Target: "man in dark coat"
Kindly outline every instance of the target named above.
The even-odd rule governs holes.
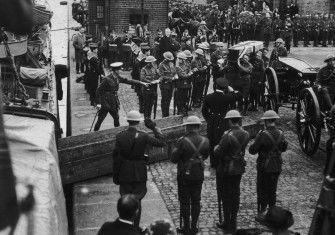
[[[178,188],[178,192],[180,204],[181,216],[183,220],[183,227],[180,232],[186,234],[195,235],[198,231],[197,224],[201,208],[200,206],[202,186],[204,178],[204,165],[203,161],[208,157],[209,149],[209,140],[199,134],[199,129],[201,125],[201,120],[195,116],[189,116],[186,121],[186,135],[179,140],[176,147],[173,151],[171,161],[178,164],[177,168],[178,170],[177,176]],[[192,219],[190,224],[190,213]]]
[[[88,59],[85,82],[87,87],[87,90],[90,96],[90,101],[92,106],[95,106],[96,92],[98,86],[100,75],[104,75],[104,72],[101,61],[98,58],[98,44],[96,43],[91,43],[89,44],[90,50],[88,53]]]
[[[270,111],[266,111],[261,119],[265,121],[265,131],[260,131],[256,137],[255,142],[251,145],[249,149],[249,153],[253,155],[258,154],[257,163],[257,193],[258,215],[256,219],[262,220],[268,206],[270,208],[276,205],[276,194],[278,181],[280,173],[281,173],[283,160],[282,159],[281,154],[286,151],[288,143],[286,141],[282,131],[277,128],[275,122],[280,117],[272,110],[268,110]]]
[[[219,227],[223,228],[226,233],[234,232],[237,228],[237,217],[240,201],[240,184],[242,176],[245,171],[246,162],[244,158],[245,150],[250,138],[248,132],[241,127],[241,121],[242,117],[237,110],[231,110],[226,115],[225,119],[229,120],[230,130],[226,131],[222,137],[219,144],[215,148],[215,155],[218,160],[217,173],[217,181],[219,200],[223,199],[224,215],[224,222]]]
[[[119,89],[119,84],[122,83],[133,85],[138,85],[136,84],[144,85],[148,85],[140,81],[124,78],[120,76],[120,71],[123,64],[122,62],[117,62],[112,64],[111,65],[112,70],[111,74],[105,77],[99,86],[96,93],[97,97],[97,106],[96,106],[99,111],[98,116],[98,120],[94,128],[94,131],[98,131],[103,121],[109,112],[114,120],[114,126],[116,127],[120,126],[119,119],[119,115],[118,113],[120,105],[117,93]]]
[[[228,85],[228,81],[222,77],[216,80],[217,85],[216,92],[212,93],[205,96],[203,105],[202,110],[202,114],[207,123],[207,136],[210,142],[210,163],[213,168],[217,166],[217,162],[214,156],[214,148],[219,142],[223,134],[229,127],[227,122],[224,118],[227,112],[232,109],[236,102],[242,99],[242,95],[229,90]]]
[[[120,217],[113,222],[107,222],[103,224],[98,233],[98,235],[139,235],[141,234],[139,230],[139,229],[134,226],[134,221],[139,211],[139,202],[134,195],[132,195],[128,194],[121,197],[118,201],[117,205],[117,209],[119,216]]]
[[[159,55],[158,60],[158,62],[160,62],[164,60],[164,56],[163,55],[164,53],[170,51],[168,52],[174,53],[175,49],[173,47],[173,41],[171,37],[171,31],[168,27],[165,31],[165,36],[162,37],[159,42],[158,51]]]
[[[153,131],[155,138],[146,133],[138,130],[138,124],[143,120],[140,113],[137,111],[130,111],[127,115],[127,120],[129,124],[129,128],[116,136],[116,141],[113,153],[114,165],[119,167],[113,169],[114,176],[114,181],[120,185],[120,192],[121,196],[128,194],[134,194],[139,202],[139,211],[134,221],[134,226],[139,227],[141,214],[141,201],[146,194],[147,190],[146,186],[147,176],[147,168],[146,164],[147,160],[145,153],[147,146],[152,146],[161,147],[165,146],[165,142],[163,140],[163,136],[159,128],[156,127],[155,123],[149,120],[145,122],[146,126]]]

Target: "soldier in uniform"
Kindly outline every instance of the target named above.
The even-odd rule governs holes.
[[[177,56],[178,60],[177,62],[176,69],[178,77],[178,79],[176,82],[176,99],[178,111],[178,115],[182,114],[183,116],[187,116],[188,114],[188,103],[189,94],[191,90],[191,79],[193,75],[193,71],[191,69],[191,65],[185,61],[188,59],[184,52],[180,52]]]
[[[319,91],[323,98],[323,102],[322,102],[325,106],[326,107],[322,107],[327,111],[328,111],[332,108],[334,93],[335,95],[335,56],[331,55],[330,55],[323,61],[328,64],[325,67],[321,68],[317,75],[316,79],[315,84],[318,88]]]
[[[197,225],[201,207],[200,205],[202,186],[204,178],[204,163],[203,161],[207,159],[209,151],[209,142],[207,138],[200,135],[199,133],[199,129],[201,125],[201,120],[195,116],[189,116],[185,122],[186,128],[186,135],[179,140],[176,147],[172,153],[171,161],[178,164],[177,168],[178,170],[177,176],[178,188],[178,192],[180,204],[181,215],[183,222],[183,227],[179,230],[184,234],[197,234],[198,230]],[[190,214],[192,219],[190,223]]]
[[[328,15],[326,14],[322,17],[324,18],[320,20],[320,25],[321,23],[320,28],[321,28],[320,33],[321,43],[323,47],[327,47],[328,37],[329,32],[330,24],[328,17]]]
[[[140,74],[141,70],[146,64],[145,60],[150,54],[150,48],[148,45],[144,44],[142,44],[141,47],[141,51],[137,57],[135,61],[135,63],[133,69],[131,73],[132,79],[135,80],[139,81],[140,79]],[[139,103],[139,112],[142,113],[143,113],[144,109],[144,105],[142,89],[141,85],[137,85],[133,86],[136,93],[138,97]]]
[[[220,76],[220,70],[221,70],[220,66],[218,62],[220,60],[225,59],[226,55],[226,53],[224,49],[224,43],[222,42],[218,42],[216,51],[214,51],[211,55],[210,59],[212,67],[212,72],[214,88],[214,90],[216,86],[215,82]]]
[[[260,104],[263,99],[262,98],[262,92],[264,91],[265,75],[265,66],[260,54],[263,52],[259,52],[257,53],[252,53],[250,56],[250,62],[253,67],[253,69],[251,75],[250,99],[251,106],[250,109],[252,111],[257,111]]]
[[[230,109],[234,108],[236,101],[242,100],[242,96],[239,92],[234,92],[229,86],[227,79],[221,77],[216,80],[217,85],[215,92],[205,96],[202,108],[202,114],[207,123],[207,136],[210,142],[210,164],[213,169],[217,166],[217,162],[214,156],[214,148],[219,142],[223,134],[229,127],[227,122],[223,118]]]
[[[273,62],[278,60],[279,57],[287,57],[288,53],[286,48],[285,48],[283,39],[279,38],[275,41],[275,46],[272,52],[271,51],[270,61],[270,65],[271,67]]]
[[[204,53],[202,49],[197,49],[195,52],[195,56],[191,63],[191,68],[193,72],[194,70],[193,86],[192,99],[193,107],[200,107],[201,105],[201,101],[206,83],[206,72],[208,67],[205,59],[204,58]]]
[[[329,32],[329,39],[328,44],[332,46],[335,46],[335,19],[332,13],[331,15],[330,13],[329,18],[329,22],[330,20],[329,27],[330,27]]]
[[[264,32],[264,47],[269,47],[270,39],[271,41],[272,31],[272,22],[270,16],[270,14],[268,13],[266,13],[266,18],[264,20],[264,26],[263,24],[264,30],[263,28]]]
[[[139,227],[141,214],[141,201],[146,194],[147,190],[146,186],[147,176],[147,170],[146,163],[148,159],[145,157],[145,153],[147,146],[152,146],[161,147],[165,146],[165,142],[161,132],[151,120],[147,120],[144,125],[153,131],[155,138],[146,133],[138,130],[138,125],[142,119],[141,114],[137,111],[130,111],[127,115],[127,120],[129,124],[128,129],[118,134],[117,133],[115,147],[113,151],[113,158],[114,162],[113,167],[113,179],[115,183],[120,185],[120,195],[123,196],[127,194],[133,194],[139,202],[139,211],[135,219],[134,224],[135,227]]]
[[[244,158],[245,150],[250,138],[248,132],[241,127],[241,121],[242,117],[239,112],[235,110],[231,110],[226,114],[225,119],[229,121],[230,129],[224,133],[220,142],[215,148],[214,152],[218,162],[217,171],[218,191],[223,200],[224,222],[220,227],[224,229],[225,233],[232,233],[236,231],[237,227],[237,217],[240,201],[240,184],[242,176],[245,171],[246,162]]]
[[[312,29],[313,46],[316,47],[318,47],[319,43],[320,29],[320,20],[318,15],[315,15],[313,20],[312,21],[311,29]]]
[[[86,38],[85,33],[84,35],[85,29],[86,28],[81,27],[78,34],[75,35],[73,41],[73,45],[75,49],[75,53],[76,71],[78,75],[80,73],[78,72],[84,73],[84,54],[83,49],[85,44]]]
[[[301,34],[300,15],[299,17],[298,13],[293,20],[292,30],[293,34],[293,47],[298,47],[299,41]]]
[[[146,87],[142,87],[143,100],[144,112],[144,118],[146,119],[150,119],[151,117],[152,109],[154,105],[157,100],[157,83],[159,80],[159,75],[155,65],[156,59],[152,56],[148,56],[145,61],[146,65],[141,70],[141,81],[149,84],[150,85]]]
[[[302,30],[304,42],[304,47],[308,47],[310,45],[311,25],[311,20],[309,16],[308,15],[304,17],[302,23]]]
[[[274,20],[273,22],[274,38],[276,39],[280,37],[280,32],[282,25],[282,21],[279,17],[279,15],[276,15]]]
[[[175,66],[173,63],[174,59],[173,53],[169,52],[165,52],[163,55],[164,59],[159,65],[160,84],[161,94],[162,96],[161,101],[162,117],[168,117],[169,115],[170,104],[171,102],[174,86],[173,82],[177,77]]]
[[[260,131],[256,137],[255,142],[250,146],[249,151],[250,154],[254,155],[258,153],[257,164],[257,195],[258,213],[257,219],[261,220],[264,215],[268,206],[270,208],[276,205],[276,195],[278,179],[282,169],[282,163],[283,161],[281,156],[282,152],[285,152],[288,144],[284,137],[283,132],[276,127],[276,120],[280,118],[274,110],[266,111],[261,119],[265,121],[265,131]]]
[[[122,62],[116,62],[110,65],[112,70],[111,74],[103,78],[102,82],[97,89],[97,102],[98,116],[98,120],[94,128],[94,131],[98,131],[103,121],[108,113],[110,113],[114,120],[114,126],[116,127],[120,126],[119,119],[119,115],[118,113],[120,105],[117,93],[119,89],[119,84],[122,83],[133,85],[141,84],[147,86],[147,84],[139,81],[130,79],[124,78],[120,76],[120,71],[123,64]]]
[[[237,17],[234,17],[233,20],[231,28],[232,26],[232,28],[231,44],[230,45],[232,46],[238,43],[239,39],[240,33],[241,28],[240,23]]]

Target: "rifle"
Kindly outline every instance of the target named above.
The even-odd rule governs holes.
[[[157,109],[157,103],[158,97],[157,93],[155,97],[154,108],[154,119],[156,119]]]
[[[173,115],[176,115],[177,101],[176,102],[178,91],[176,93],[176,89],[178,88],[173,88],[173,100],[174,98],[173,107]]]

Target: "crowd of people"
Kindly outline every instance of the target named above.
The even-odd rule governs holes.
[[[250,140],[249,133],[242,128],[242,115],[236,110],[230,110],[225,114],[221,112],[223,123],[221,127],[223,132],[218,143],[214,144],[212,139],[200,135],[201,119],[196,116],[189,116],[184,123],[186,130],[185,135],[179,139],[172,153],[171,162],[177,164],[177,172],[178,198],[180,205],[181,226],[177,232],[188,235],[198,234],[198,221],[201,210],[201,196],[202,186],[205,179],[204,172],[204,162],[209,156],[214,159],[212,166],[216,172],[216,188],[218,195],[218,222],[217,226],[228,234],[251,234],[246,230],[238,230],[237,216],[240,204],[240,183],[246,167],[245,155],[246,149]],[[113,222],[107,222],[103,225],[98,234],[142,234],[174,234],[173,226],[161,221],[156,223],[145,232],[139,228],[142,210],[141,201],[147,193],[146,183],[147,179],[147,162],[150,156],[146,155],[146,146],[162,147],[166,145],[165,136],[152,120],[148,119],[144,120],[138,111],[130,111],[126,117],[129,124],[128,129],[116,135],[116,142],[113,154],[113,182],[119,186],[121,198],[118,203],[119,218]],[[276,122],[279,118],[276,112],[271,110],[264,113],[262,119],[264,123],[264,130],[259,132],[254,142],[249,146],[249,153],[253,155],[258,154],[257,165],[257,191],[257,207],[258,213],[255,218],[260,223],[267,226],[273,234],[290,234],[289,228],[293,225],[293,215],[288,211],[276,206],[277,186],[283,163],[281,155],[287,148],[287,142],[282,131],[276,127]],[[143,119],[146,127],[153,131],[154,137],[138,129],[138,125]],[[220,78],[217,85],[219,90],[224,90],[228,83],[224,78]],[[155,233],[157,227],[164,228],[165,233]],[[223,106],[217,103],[216,108]],[[261,230],[255,234],[263,234]],[[211,125],[207,128],[217,128]]]

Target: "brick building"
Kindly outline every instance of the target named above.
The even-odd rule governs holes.
[[[335,0],[294,0],[298,6],[299,8],[299,14],[303,15],[306,14],[326,13],[334,13],[335,9]],[[279,4],[280,0],[274,0],[274,6],[275,8],[279,6]],[[289,0],[287,0],[288,5],[290,3],[292,2]]]
[[[142,1],[144,5],[144,23],[149,25],[148,26],[149,31],[156,33],[157,28],[163,29],[167,27],[168,23],[168,0],[89,0],[88,3],[89,7],[89,23],[88,27],[90,33],[99,38],[102,33],[112,30],[116,30],[116,33],[122,33],[123,31],[128,30],[130,25],[135,26],[133,25],[141,24],[141,5]]]

